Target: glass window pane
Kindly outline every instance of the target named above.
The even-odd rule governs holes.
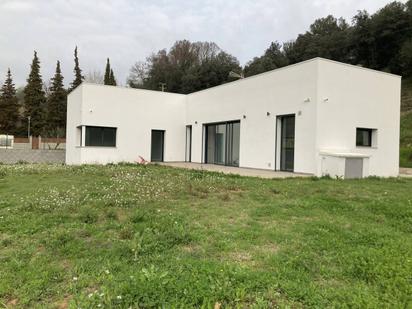
[[[214,125],[209,125],[206,127],[207,133],[207,155],[206,162],[209,163],[214,164],[215,162],[215,134],[216,126]]]
[[[223,125],[217,125],[216,128],[216,137],[215,135],[216,143],[216,155],[215,159],[217,164],[225,164],[225,155],[226,135],[226,124],[221,124]]]
[[[86,129],[86,135],[85,146],[96,146],[115,147],[116,145],[116,128],[99,127],[95,127],[87,126]]]
[[[372,142],[372,129],[367,129],[357,128],[356,135],[356,145],[359,146],[363,146],[370,147]]]
[[[114,128],[103,128],[103,146],[110,147],[115,147],[116,145],[116,129]]]

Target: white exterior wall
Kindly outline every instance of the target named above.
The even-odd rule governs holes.
[[[399,151],[400,92],[400,77],[318,58],[188,95],[182,95],[101,85],[83,84],[69,95],[68,107],[66,163],[70,164],[119,162],[124,161],[135,162],[141,156],[150,161],[151,141],[151,129],[165,130],[164,161],[185,161],[186,125],[192,125],[192,162],[204,162],[204,146],[203,128],[204,124],[240,120],[240,167],[247,167],[273,170],[280,165],[278,154],[280,130],[276,128],[276,116],[295,114],[295,152],[294,171],[322,176],[322,153],[359,155],[366,157],[364,175],[393,176],[398,175]],[[78,126],[117,127],[117,143],[115,148],[105,147],[81,147]],[[377,143],[375,148],[356,147],[356,127],[377,129]],[[336,171],[336,177],[344,171],[341,158],[334,168],[334,159],[329,159],[328,171]]]
[[[82,124],[83,100],[83,90],[86,84],[82,84],[71,92],[68,97],[67,106],[67,112],[66,135],[66,164],[79,164],[83,163],[81,159],[81,149],[79,146],[80,142],[79,141],[77,127]]]
[[[139,90],[109,86],[86,84],[82,84],[76,91],[82,94],[80,99],[76,93],[69,95],[68,108],[67,143],[67,153],[66,160],[68,164],[89,163],[136,162],[140,156],[149,161],[151,149],[151,130],[165,130],[164,161],[183,161],[185,145],[185,96],[183,95],[143,90]],[[116,147],[80,147],[77,128],[79,125],[92,126],[117,127]]]
[[[369,175],[363,176],[397,176],[399,172],[399,142],[401,78],[398,76],[334,62],[322,59],[318,61],[319,70],[318,89],[317,144],[317,151],[335,151],[341,153],[351,153],[369,156],[368,164]],[[356,147],[356,128],[368,128],[377,130],[377,138],[375,147]],[[317,175],[321,176],[321,156],[318,156],[318,166]]]
[[[202,133],[204,124],[223,121],[240,120],[240,167],[245,167],[275,170],[275,148],[276,116],[291,114],[296,114],[295,135],[295,172],[312,173],[316,169],[315,152],[316,85],[317,67],[316,62],[309,61],[300,64],[262,74],[188,95],[187,110],[187,124],[193,126],[192,161],[201,163],[204,152],[204,144],[202,148]],[[305,102],[306,98],[310,98],[310,102]],[[271,116],[266,116],[269,111]],[[247,119],[242,119],[244,114]]]

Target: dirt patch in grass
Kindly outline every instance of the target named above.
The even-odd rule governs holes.
[[[188,253],[192,254],[201,252],[201,247],[197,245],[192,244],[189,244],[181,246],[182,251]]]
[[[280,247],[278,245],[274,244],[266,244],[262,246],[255,247],[257,251],[259,251],[265,254],[277,254],[280,249]]]
[[[73,297],[70,295],[66,296],[61,302],[58,302],[57,307],[59,309],[65,309],[69,308],[70,302]]]
[[[19,302],[17,298],[13,298],[13,299],[7,301],[6,304],[6,308],[14,308],[18,305],[18,301]]]

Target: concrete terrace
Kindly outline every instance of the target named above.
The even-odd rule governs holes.
[[[310,177],[314,175],[309,174],[297,173],[268,170],[248,168],[243,168],[227,166],[208,164],[193,163],[185,162],[163,162],[158,164],[165,166],[197,170],[203,170],[207,171],[220,172],[226,174],[231,174],[243,176],[256,177],[264,178],[269,179],[279,178],[302,177]]]

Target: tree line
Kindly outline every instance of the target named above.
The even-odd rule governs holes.
[[[6,134],[23,136],[28,134],[36,136],[40,135],[46,137],[65,137],[67,102],[67,95],[83,82],[85,79],[79,64],[78,51],[77,46],[74,51],[74,78],[67,89],[64,86],[64,78],[61,71],[60,61],[56,62],[55,74],[51,79],[49,84],[44,84],[40,70],[40,60],[35,50],[26,86],[18,93],[14,84],[10,68],[8,69],[5,81],[0,90],[0,134]],[[108,58],[107,58],[105,77],[102,83],[109,85],[116,85],[116,80]]]
[[[301,34],[294,40],[281,44],[275,41],[271,43],[262,56],[254,58],[241,68],[237,59],[233,56],[221,50],[215,43],[179,41],[174,44],[169,51],[165,49],[151,55],[144,62],[137,62],[132,68],[127,82],[130,87],[149,89],[154,90],[165,89],[170,92],[186,94],[232,81],[234,76],[247,77],[317,57],[321,57],[333,60],[402,75],[407,78],[412,77],[412,0],[404,4],[398,1],[390,3],[372,15],[365,11],[359,11],[352,19],[350,24],[343,18],[336,18],[331,15],[316,20],[305,33]],[[233,72],[238,74],[229,74]]]
[[[131,68],[127,83],[129,87],[172,92],[186,94],[226,83],[245,76],[250,76],[313,58],[320,57],[402,75],[406,78],[412,78],[412,0],[405,2],[393,1],[373,14],[360,10],[349,23],[344,18],[337,18],[331,15],[315,20],[306,32],[299,35],[296,39],[282,44],[276,41],[272,42],[262,55],[254,58],[242,68],[236,57],[224,51],[214,42],[191,42],[186,40],[178,41],[168,50],[164,49],[152,54],[143,61],[138,62]],[[0,133],[21,134],[27,133],[27,123],[30,116],[32,135],[63,135],[65,130],[67,95],[85,79],[80,68],[76,47],[74,53],[74,79],[69,88],[65,90],[59,62],[57,62],[55,74],[50,83],[50,87],[44,87],[40,71],[40,62],[35,51],[26,87],[21,93],[16,92],[9,69],[6,75],[6,79],[0,90]],[[108,58],[104,76],[97,72],[89,73],[88,81],[110,85],[118,85]]]
[[[315,20],[308,31],[298,36],[295,40],[287,42],[282,45],[277,42],[272,43],[261,57],[256,57],[244,67],[245,75],[249,76],[317,57],[321,57],[342,62],[402,75],[407,78],[412,77],[412,0],[408,0],[405,4],[397,1],[390,3],[372,15],[365,11],[359,11],[352,19],[350,24],[343,18],[338,19],[331,15]]]

